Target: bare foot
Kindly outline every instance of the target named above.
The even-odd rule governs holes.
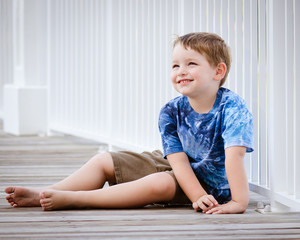
[[[39,195],[40,189],[36,188],[15,187],[10,186],[5,189],[5,191],[8,195],[7,194],[6,199],[10,204],[11,206],[16,207],[33,207],[40,206],[40,200]]]
[[[43,210],[46,211],[64,209],[69,209],[81,207],[77,205],[78,196],[77,192],[67,191],[47,190],[45,190],[40,193],[40,206],[41,204]]]

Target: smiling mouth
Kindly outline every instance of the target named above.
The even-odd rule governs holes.
[[[181,84],[183,84],[188,83],[194,81],[192,80],[187,79],[183,79],[181,80],[180,80],[176,83]]]

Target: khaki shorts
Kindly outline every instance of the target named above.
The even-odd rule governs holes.
[[[110,152],[113,160],[115,171],[116,182],[118,184],[133,181],[144,177],[151,174],[161,172],[166,172],[172,176],[176,184],[176,192],[174,198],[166,204],[175,205],[180,205],[191,204],[190,200],[189,200],[180,187],[177,181],[170,165],[166,158],[165,160],[161,151],[157,150],[156,151],[150,152],[137,153],[126,151],[114,152]],[[114,183],[108,183],[111,185],[116,184]]]

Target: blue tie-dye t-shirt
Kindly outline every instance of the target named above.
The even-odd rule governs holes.
[[[178,152],[184,152],[188,155],[191,166],[196,176],[200,182],[205,183],[206,190],[216,198],[220,202],[225,202],[231,199],[229,186],[225,171],[225,148],[233,146],[243,146],[247,148],[247,152],[253,152],[253,126],[252,115],[249,111],[244,100],[235,93],[225,88],[220,88],[217,94],[217,97],[213,107],[208,113],[202,114],[195,112],[191,106],[186,96],[180,96],[167,103],[161,110],[159,120],[159,127],[163,143],[164,156]]]

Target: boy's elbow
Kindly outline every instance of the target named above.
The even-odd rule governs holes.
[[[242,214],[246,212],[248,204],[247,206],[242,206],[241,209],[240,213]]]
[[[239,201],[240,209],[240,213],[242,213],[246,212],[246,211],[248,207],[249,200],[248,199],[240,202]]]
[[[248,187],[246,192],[245,190],[242,195],[242,193],[237,196],[236,195],[234,200],[233,198],[234,201],[235,199],[238,204],[239,204],[240,208],[240,213],[244,213],[247,210],[249,202],[249,191]]]
[[[246,212],[246,211],[248,207],[249,199],[242,199],[236,200],[238,199],[232,199],[233,202],[235,202],[236,208],[236,213],[241,213],[241,214],[245,212]]]

